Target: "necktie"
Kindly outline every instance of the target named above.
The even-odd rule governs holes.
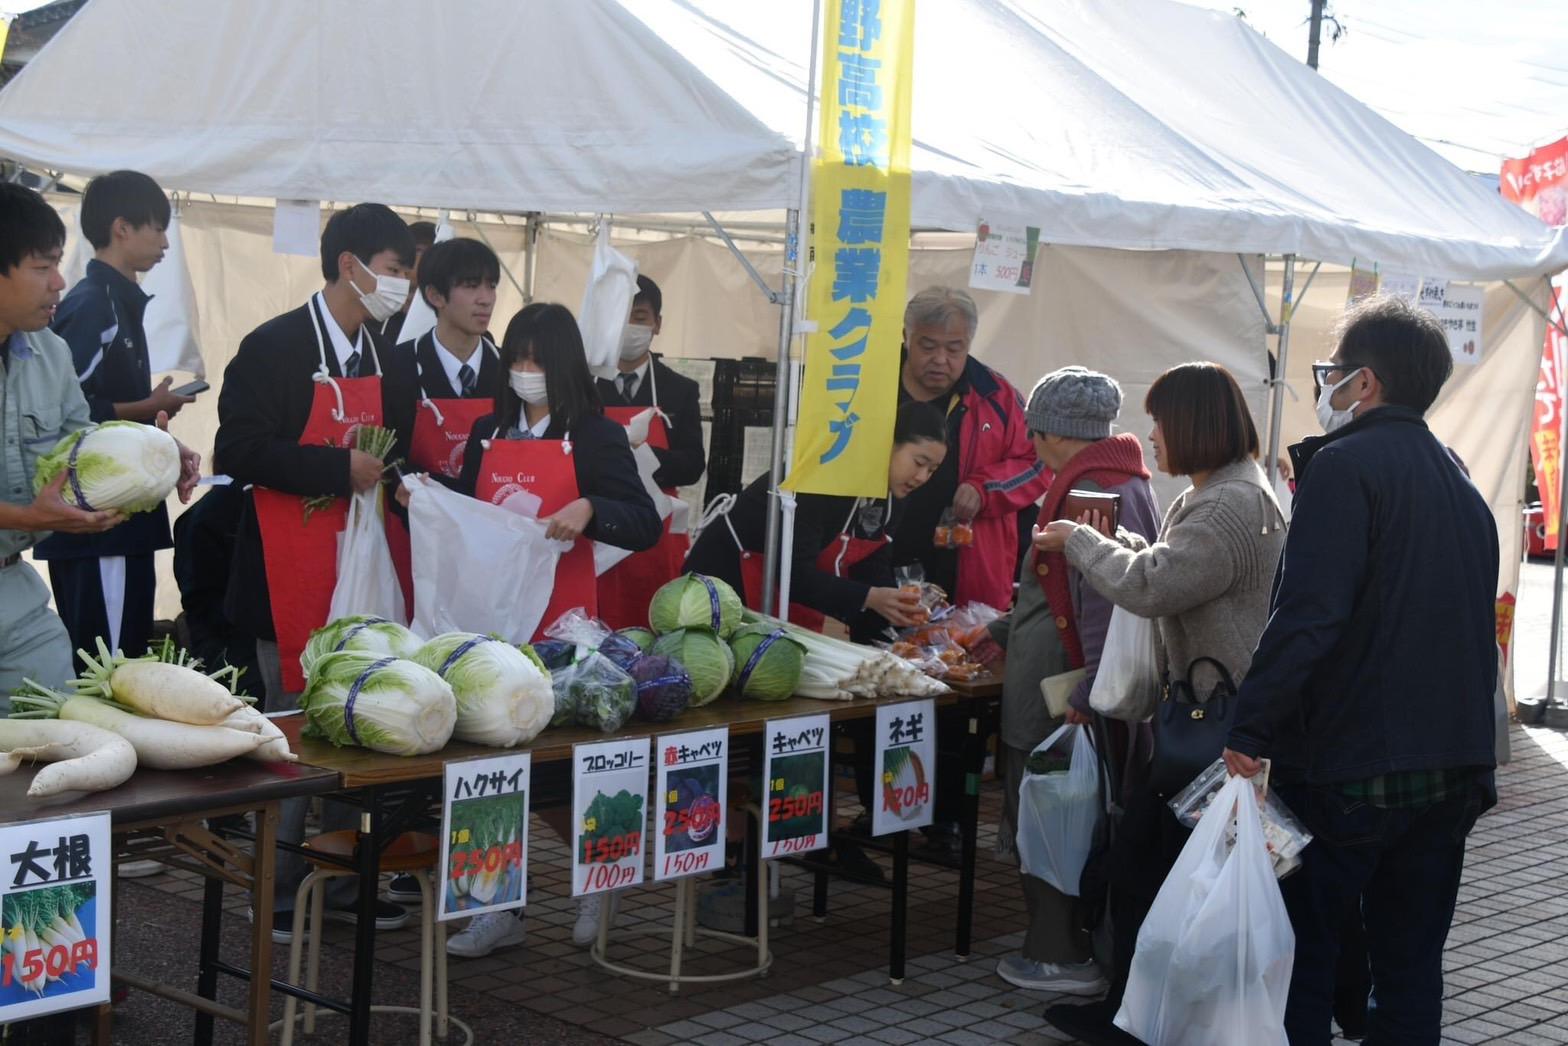
[[[637,381],[638,375],[634,372],[622,374],[620,377],[621,391],[624,398],[629,404],[633,397]]]
[[[343,376],[346,378],[357,378],[359,375],[359,367],[361,358],[361,354],[356,349],[348,358],[344,364],[344,372]]]
[[[461,395],[468,398],[473,392],[476,385],[477,377],[472,367],[465,363],[461,365],[458,374]]]

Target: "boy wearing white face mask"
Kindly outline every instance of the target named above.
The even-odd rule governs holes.
[[[637,276],[638,287],[621,340],[619,373],[614,380],[598,379],[598,389],[606,408],[655,406],[664,416],[669,446],[652,448],[660,466],[653,479],[660,488],[671,489],[695,484],[706,470],[706,454],[702,438],[700,393],[698,383],[675,372],[652,354],[650,345],[662,326],[662,292],[656,283],[644,275]]]

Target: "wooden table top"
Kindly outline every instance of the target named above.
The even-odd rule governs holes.
[[[26,792],[40,766],[24,766],[0,778],[0,823],[108,810],[114,829],[118,829],[183,820],[221,810],[247,808],[278,800],[324,793],[338,786],[337,775],[329,770],[302,763],[265,763],[250,759],[236,759],[210,767],[173,771],[138,768],[131,778],[116,788],[98,792],[70,792],[43,798],[28,797]]]

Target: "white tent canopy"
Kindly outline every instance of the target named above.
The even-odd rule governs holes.
[[[742,4],[717,0],[488,0],[436,5],[416,0],[213,2],[206,0],[94,0],[0,94],[0,155],[77,174],[135,166],[174,189],[291,199],[376,200],[460,209],[647,212],[784,209],[796,204],[812,18],[811,0]],[[1045,241],[1065,245],[1281,254],[1464,280],[1547,274],[1568,266],[1568,239],[1497,196],[1258,35],[1237,18],[1164,0],[943,0],[919,4],[915,79],[914,221],[917,227],[971,230],[981,217],[1040,225]]]

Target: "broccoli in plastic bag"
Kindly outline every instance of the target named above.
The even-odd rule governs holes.
[[[606,733],[618,731],[631,714],[636,705],[636,687],[631,677],[608,658],[596,652],[591,652],[574,664],[552,673],[552,683],[556,699],[556,711],[552,725],[574,724],[594,727]]]

